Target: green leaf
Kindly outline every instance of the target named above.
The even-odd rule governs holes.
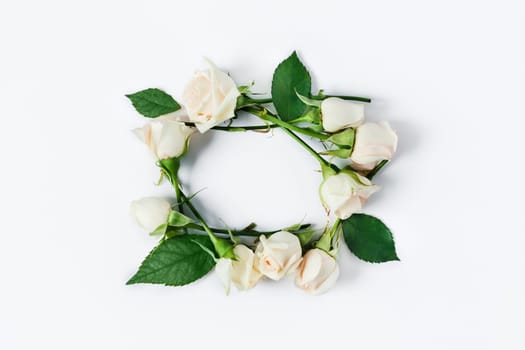
[[[343,233],[345,241],[350,250],[359,258],[364,261],[376,263],[399,260],[395,250],[395,246],[391,232],[382,221],[372,216],[364,214],[353,214],[347,219],[343,221]]]
[[[175,157],[174,158],[170,158],[164,159],[158,161],[157,164],[162,170],[162,173],[167,176],[171,179],[176,178],[178,171],[180,167],[180,159]]]
[[[253,222],[251,222],[251,223],[246,226],[246,227],[241,230],[243,230],[247,231],[252,230],[257,226],[257,224]]]
[[[189,234],[189,235],[178,236],[162,241],[146,258],[141,265],[138,271],[126,284],[148,283],[180,286],[190,283],[204,276],[214,267],[215,263],[214,259],[197,244],[194,242],[198,242],[209,249],[213,249],[210,239],[206,236]]]
[[[325,155],[334,156],[340,158],[345,159],[350,157],[351,151],[350,149],[346,149],[342,148],[344,149],[337,149],[320,152],[320,154]]]
[[[323,164],[321,167],[323,179],[325,180],[329,177],[337,174],[337,173],[333,168],[328,165]]]
[[[216,238],[213,242],[214,249],[217,253],[220,259],[221,258],[226,258],[235,259],[235,255],[233,251],[233,245],[228,241],[224,239],[220,238]]]
[[[328,141],[340,146],[350,149],[353,147],[355,138],[355,129],[351,128],[350,128],[340,132],[332,135],[325,141]]]
[[[290,121],[287,122],[292,124],[299,123],[303,123],[303,122],[315,124],[315,126],[319,125],[321,127],[316,131],[322,131],[324,130],[320,124],[321,122],[321,113],[319,108],[315,107],[307,106],[307,107],[304,112],[301,116]]]
[[[238,86],[238,91],[242,94],[247,94],[251,92],[251,88],[253,87],[255,83],[254,81],[250,81],[247,85]]]
[[[144,90],[135,93],[126,95],[131,101],[136,110],[145,117],[153,118],[179,110],[181,107],[170,95],[159,89],[152,88]]]
[[[307,97],[300,94],[296,91],[296,94],[303,103],[309,106],[311,106],[319,108],[321,107],[322,102],[321,100],[317,100],[311,99]]]
[[[297,94],[308,97],[310,96],[311,88],[311,78],[306,68],[299,59],[295,51],[294,51],[291,56],[282,62],[276,69],[273,76],[271,91],[274,105],[281,119],[285,121],[290,121],[302,115],[307,106],[298,98]]]
[[[176,236],[180,236],[185,234],[185,231],[184,233],[183,229],[176,227],[172,227],[168,226],[165,233],[165,237],[168,239],[173,237]]]
[[[215,262],[217,261],[216,256],[215,258],[215,253],[207,247],[199,242],[195,240],[192,240],[192,242],[196,243],[199,247],[211,257],[212,257]]]
[[[173,210],[169,213],[168,220],[168,224],[169,226],[180,227],[184,227],[193,222],[193,220],[192,219],[177,211]]]
[[[295,233],[295,234],[299,239],[302,247],[303,246],[304,247],[305,246],[310,242],[317,232],[317,230],[311,229],[307,229]]]
[[[168,224],[161,224],[153,231],[148,234],[151,236],[160,236],[166,233],[167,225]]]
[[[301,118],[305,121],[315,124],[320,125],[321,121],[321,112],[319,108],[311,107],[309,107]],[[321,127],[317,130],[323,130],[321,125]]]

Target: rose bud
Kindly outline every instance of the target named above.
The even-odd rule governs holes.
[[[320,195],[322,203],[326,209],[340,219],[345,219],[351,216],[353,213],[361,211],[369,196],[379,190],[379,186],[373,184],[365,177],[353,172],[342,172],[338,174],[329,176],[323,181],[320,187]]]
[[[322,101],[321,106],[322,124],[325,131],[333,133],[346,128],[359,126],[364,121],[364,105],[335,97],[331,97]]]
[[[298,287],[311,294],[321,294],[329,290],[335,283],[339,275],[339,270],[338,265],[335,259],[323,250],[315,248],[308,251],[303,257],[296,271],[295,284]]]
[[[374,168],[377,163],[383,160],[390,160],[396,150],[398,138],[396,134],[387,122],[380,122],[378,123],[366,123],[358,127],[356,131],[354,148],[350,157],[356,168],[364,170],[370,170]]]

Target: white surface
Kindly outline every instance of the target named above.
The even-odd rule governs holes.
[[[90,349],[241,348],[254,349],[285,348],[412,349],[525,349],[525,247],[523,178],[525,63],[523,8],[521,1],[437,1],[325,1],[317,2],[262,1],[257,3],[224,1],[112,1],[4,1],[0,6],[0,87],[2,123],[0,199],[3,211],[0,240],[0,349]],[[154,244],[128,217],[128,202],[143,195],[170,194],[168,186],[154,187],[158,173],[148,153],[129,130],[143,123],[122,95],[149,87],[162,87],[177,96],[204,54],[229,71],[239,84],[255,79],[258,91],[268,91],[272,70],[295,48],[312,72],[315,86],[334,93],[352,93],[372,96],[375,102],[367,108],[368,120],[388,119],[400,136],[399,153],[377,180],[384,189],[371,200],[366,211],[382,218],[393,229],[401,262],[378,265],[364,264],[343,250],[340,281],[330,293],[312,298],[293,288],[290,282],[262,283],[252,291],[225,296],[214,275],[185,288],[123,285]],[[207,187],[199,196],[198,206],[235,227],[254,219],[268,229],[303,219],[321,224],[324,216],[317,198],[318,175],[315,161],[279,131],[275,135],[211,133],[195,139],[184,178],[192,177],[191,191]]]

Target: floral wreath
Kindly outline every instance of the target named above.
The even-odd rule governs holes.
[[[339,276],[339,268],[336,260],[341,236],[352,253],[362,260],[375,263],[398,260],[391,232],[380,220],[372,216],[360,213],[369,196],[380,189],[371,180],[392,157],[397,145],[397,136],[387,122],[364,122],[364,104],[372,102],[368,97],[325,95],[322,90],[316,95],[311,94],[311,76],[294,51],[274,70],[270,98],[261,98],[250,90],[254,83],[237,87],[231,77],[206,60],[207,70],[196,72],[182,94],[183,109],[175,99],[161,89],[148,89],[127,95],[138,112],[148,118],[156,118],[133,132],[144,142],[154,155],[161,172],[160,183],[164,177],[171,183],[175,193],[173,204],[162,198],[147,197],[131,202],[131,212],[138,224],[161,240],[126,284],[147,283],[181,286],[195,281],[214,269],[229,294],[232,282],[240,291],[252,288],[263,278],[279,280],[286,276],[292,276],[296,286],[312,294],[323,293],[333,286]],[[178,171],[189,144],[191,135],[197,131],[204,134],[210,130],[233,132],[252,131],[264,132],[279,127],[319,162],[323,179],[319,189],[320,198],[330,220],[323,229],[317,230],[310,225],[301,223],[273,231],[257,231],[254,222],[241,230],[210,227],[203,216],[192,203],[194,195],[186,194],[178,177]],[[232,125],[240,112],[246,112],[260,119],[264,124],[246,126]],[[316,152],[298,134],[320,140],[327,149],[323,152]],[[331,161],[335,157],[344,159],[346,165],[340,168]]]

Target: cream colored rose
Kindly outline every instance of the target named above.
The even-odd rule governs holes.
[[[232,281],[236,287],[240,290],[246,290],[254,287],[259,280],[260,280],[262,276],[260,272],[255,268],[255,255],[253,251],[249,248],[244,245],[239,244],[234,247],[234,253],[238,259],[232,261],[233,274],[232,275]]]
[[[263,235],[259,237],[261,238],[255,252],[255,268],[265,276],[273,280],[279,280],[289,272],[295,268],[301,259],[302,251],[300,242],[297,236],[285,231],[281,231],[273,234],[268,238]]]
[[[321,106],[322,124],[325,131],[333,133],[346,128],[359,126],[364,121],[364,105],[334,97],[330,97],[322,101]]]
[[[354,213],[360,211],[370,195],[378,191],[380,187],[373,184],[366,178],[354,172],[350,173],[341,172],[340,174],[330,176],[324,180],[320,187],[320,194],[321,200],[325,208],[332,214],[341,219],[345,219],[349,217]]]
[[[296,286],[311,294],[321,294],[329,290],[335,283],[339,275],[339,268],[335,259],[323,250],[319,249],[310,249],[303,257],[296,271],[295,282]]]
[[[262,277],[261,273],[255,268],[255,256],[253,251],[245,245],[239,244],[234,247],[234,253],[238,260],[233,260],[225,258],[219,259],[215,269],[221,281],[228,292],[232,282],[240,290],[247,290],[253,288]]]
[[[221,258],[217,260],[215,267],[215,272],[219,279],[223,285],[227,294],[229,294],[231,286],[232,275],[233,271],[232,264],[232,260],[228,258]]]
[[[193,78],[186,87],[183,94],[183,103],[188,113],[189,119],[194,122],[197,128],[202,134],[214,126],[233,117],[235,113],[237,99],[240,95],[235,83],[227,74],[221,71],[210,61],[206,61],[208,65],[208,70],[197,72]]]
[[[366,123],[360,126],[356,130],[355,141],[354,148],[350,157],[352,161],[358,169],[369,170],[375,167],[377,163],[383,160],[390,160],[396,150],[398,138],[396,134],[391,128],[388,122],[380,122],[378,123]]]
[[[168,116],[157,118],[146,124],[141,128],[133,130],[136,136],[144,142],[156,158],[160,160],[181,156],[185,151],[188,140],[194,129],[187,126],[182,122],[178,121],[173,117]]]
[[[171,206],[169,202],[161,198],[153,197],[146,197],[133,201],[130,206],[130,212],[140,226],[149,231],[153,231],[161,225],[167,223],[168,217],[171,210]]]

